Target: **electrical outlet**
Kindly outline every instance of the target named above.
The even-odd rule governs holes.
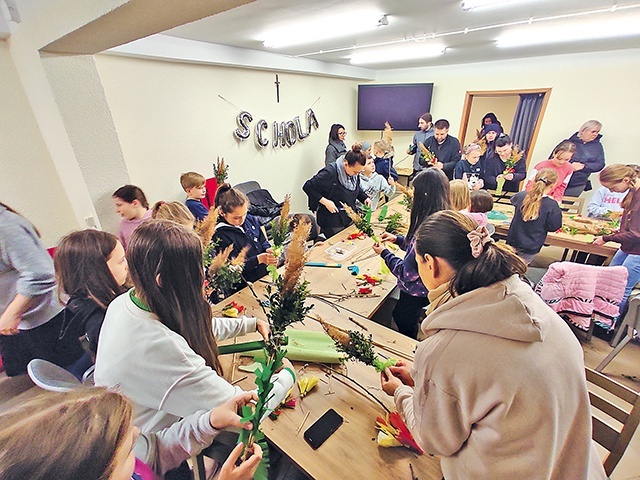
[[[93,216],[89,216],[84,218],[86,227],[91,228],[96,228],[96,224],[95,220]]]

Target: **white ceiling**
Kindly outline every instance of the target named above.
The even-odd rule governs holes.
[[[185,39],[275,53],[289,56],[347,65],[354,45],[359,47],[380,42],[400,41],[403,46],[420,41],[426,43],[440,41],[447,47],[445,53],[437,58],[391,62],[381,56],[384,62],[365,66],[376,70],[433,65],[456,64],[546,55],[640,47],[640,35],[628,37],[564,42],[558,44],[511,48],[498,48],[495,41],[499,35],[515,28],[519,33],[531,28],[549,27],[563,30],[568,21],[573,25],[586,21],[593,23],[591,29],[596,30],[610,19],[623,17],[640,21],[640,0],[530,0],[485,11],[463,11],[459,0],[258,0],[242,6],[165,32],[163,34]],[[324,27],[307,28],[306,33],[297,35],[306,44],[268,50],[262,43],[270,33],[286,28],[292,24],[303,26],[309,21],[317,18],[324,19]],[[344,17],[353,11],[361,13],[363,20],[371,11],[374,19],[386,13],[389,22],[388,26],[375,27],[375,22],[365,22],[371,29],[360,33],[351,33],[352,27],[337,27],[335,16]],[[333,30],[341,32],[340,37],[328,40],[319,39],[321,32]],[[561,19],[543,19],[589,12],[602,9],[608,12]],[[528,22],[532,18],[532,25],[500,26],[511,22]],[[344,49],[336,52],[317,53],[334,49]],[[461,33],[466,29],[477,29],[483,30]],[[428,38],[436,33],[436,40]],[[615,5],[614,12],[608,11]]]

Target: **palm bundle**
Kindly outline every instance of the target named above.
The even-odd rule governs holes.
[[[225,163],[224,158],[217,157],[217,161],[213,166],[214,175],[216,179],[218,185],[222,185],[228,177],[228,165]]]
[[[212,241],[219,214],[219,208],[215,208],[211,207],[208,214],[201,222],[197,223],[195,227],[196,234],[199,236],[203,246],[203,261],[205,269],[208,269],[215,255],[216,244]]]
[[[512,149],[512,153],[510,157],[504,162],[505,168],[502,173],[502,177],[497,179],[497,184],[496,193],[500,194],[504,185],[505,180],[504,175],[515,173],[515,165],[519,162],[525,153],[519,149],[518,145],[514,145]]]
[[[375,368],[377,372],[383,372],[387,367],[395,365],[397,361],[394,359],[388,359],[384,360],[380,357],[376,355],[373,349],[372,334],[367,336],[360,332],[349,330],[345,331],[326,322],[317,316],[316,320],[320,323],[327,334],[333,339],[338,350],[344,352],[349,360],[358,361]]]
[[[419,147],[421,152],[420,159],[424,161],[426,166],[429,167],[434,166],[438,161],[434,153],[429,150],[422,142],[419,142]]]
[[[398,202],[404,206],[407,211],[411,210],[413,202],[413,188],[411,187],[408,188],[402,185],[398,182],[396,182],[396,186],[403,194],[403,198]]]
[[[354,223],[357,229],[359,230],[369,237],[373,239],[376,243],[380,243],[379,239],[376,235],[371,224],[371,218],[372,212],[370,207],[365,206],[364,209],[365,214],[362,216],[357,213],[349,206],[343,203],[341,203],[347,214]]]
[[[283,275],[277,277],[273,285],[268,285],[266,289],[270,305],[267,315],[271,330],[268,339],[265,343],[265,360],[258,360],[260,367],[255,371],[258,400],[253,410],[248,406],[243,407],[243,422],[251,421],[253,426],[252,430],[241,430],[240,441],[250,448],[255,441],[259,442],[264,452],[263,459],[254,479],[266,480],[268,471],[268,448],[260,427],[260,421],[267,412],[267,406],[273,388],[272,377],[283,365],[283,359],[286,353],[287,338],[285,334],[285,329],[292,324],[303,320],[313,306],[305,306],[305,301],[309,293],[308,282],[301,280],[302,274],[308,255],[306,247],[306,241],[310,231],[311,225],[305,222],[300,222],[293,231],[291,241],[286,249],[287,264]]]

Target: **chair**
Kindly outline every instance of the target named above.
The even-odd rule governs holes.
[[[584,198],[580,197],[576,197],[564,196],[560,204],[560,208],[564,213],[580,215],[582,211],[584,203]]]
[[[535,289],[545,303],[573,326],[586,332],[585,341],[589,342],[592,337],[596,320],[603,323],[612,323],[619,313],[618,306],[624,294],[628,272],[624,267],[604,267],[578,264],[570,262],[554,262],[549,267]]]
[[[249,193],[249,192],[257,190],[261,188],[260,184],[256,181],[246,181],[248,182],[243,182],[236,185],[233,188],[240,191],[245,194]]]
[[[627,311],[619,324],[616,332],[610,344],[614,348],[600,364],[594,369],[600,373],[620,352],[629,342],[633,338],[634,330],[640,330],[640,292],[636,291],[636,295],[630,298]]]
[[[518,192],[513,192],[503,191],[500,193],[498,193],[494,190],[488,190],[488,191],[492,196],[494,199],[494,203],[509,204],[510,206],[511,202],[511,198]]]
[[[40,359],[32,359],[27,366],[27,371],[29,376],[34,383],[42,389],[59,393],[69,391],[82,385],[82,382],[76,378],[73,374],[63,368],[48,361]]]
[[[610,476],[622,457],[640,421],[640,394],[594,370],[585,368],[591,406],[592,410],[592,439],[610,452],[603,463],[606,474]],[[602,390],[606,391],[609,395],[615,397],[615,403],[601,395]],[[618,406],[624,403],[624,408]]]

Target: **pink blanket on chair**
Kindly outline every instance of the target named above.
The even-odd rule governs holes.
[[[570,262],[557,262],[551,264],[547,272],[536,287],[536,291],[541,297],[554,311],[567,317],[575,326],[588,331],[592,318],[610,327],[619,313],[619,305],[625,290],[628,273],[624,267],[604,267],[578,264]]]

